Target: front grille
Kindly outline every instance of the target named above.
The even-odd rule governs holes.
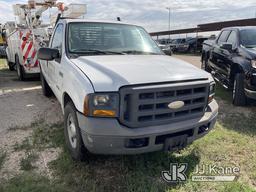
[[[186,120],[203,116],[208,102],[209,84],[207,83],[200,84],[192,82],[180,85],[176,84],[176,85],[171,84],[159,85],[146,86],[124,87],[120,89],[120,94],[121,98],[120,102],[120,117],[119,121],[123,124],[131,128],[152,126],[153,125],[157,125],[166,124],[174,122]],[[185,104],[183,108],[177,109],[171,109],[167,106],[171,103],[176,101],[183,101]]]

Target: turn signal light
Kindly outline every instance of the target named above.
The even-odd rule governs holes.
[[[93,116],[104,117],[115,117],[116,116],[116,112],[112,110],[94,110],[93,112]]]

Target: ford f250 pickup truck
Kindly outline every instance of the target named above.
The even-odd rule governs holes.
[[[183,148],[197,139],[207,134],[214,126],[218,112],[218,106],[214,98],[214,90],[215,84],[212,76],[208,73],[189,64],[164,54],[150,36],[142,27],[118,22],[107,22],[89,21],[77,19],[63,19],[59,20],[56,26],[48,48],[41,48],[38,53],[39,60],[40,58],[42,87],[44,95],[49,96],[53,93],[61,104],[64,115],[64,125],[65,139],[69,150],[74,160],[80,160],[86,157],[89,153],[100,154],[134,154],[150,152],[161,150],[172,151]]]
[[[208,40],[204,42],[202,54],[202,68],[209,72],[211,72],[216,80],[220,82],[225,88],[233,90],[233,104],[239,106],[243,106],[247,104],[250,99],[256,99],[256,27],[249,27],[240,27],[224,28],[216,39],[217,40]]]

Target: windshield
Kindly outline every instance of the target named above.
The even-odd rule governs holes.
[[[240,41],[241,45],[245,46],[243,47],[251,48],[255,48],[256,46],[256,29],[244,29],[246,30],[242,30],[240,33]]]
[[[146,31],[142,28],[137,26],[120,24],[98,23],[83,23],[70,23],[68,31],[68,49],[69,53],[78,54],[94,55],[109,54],[162,54],[162,52],[157,45]]]

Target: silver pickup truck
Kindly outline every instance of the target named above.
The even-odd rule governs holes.
[[[118,22],[91,21],[75,19],[61,19],[56,26],[48,48],[40,48],[38,55],[40,59],[43,93],[48,97],[53,92],[61,104],[64,115],[64,126],[66,143],[73,158],[79,160],[85,157],[88,152],[96,154],[136,154],[162,150],[171,151],[181,149],[195,140],[207,134],[214,126],[218,112],[218,106],[214,98],[215,83],[211,75],[187,63],[164,54],[150,36],[142,27]]]

